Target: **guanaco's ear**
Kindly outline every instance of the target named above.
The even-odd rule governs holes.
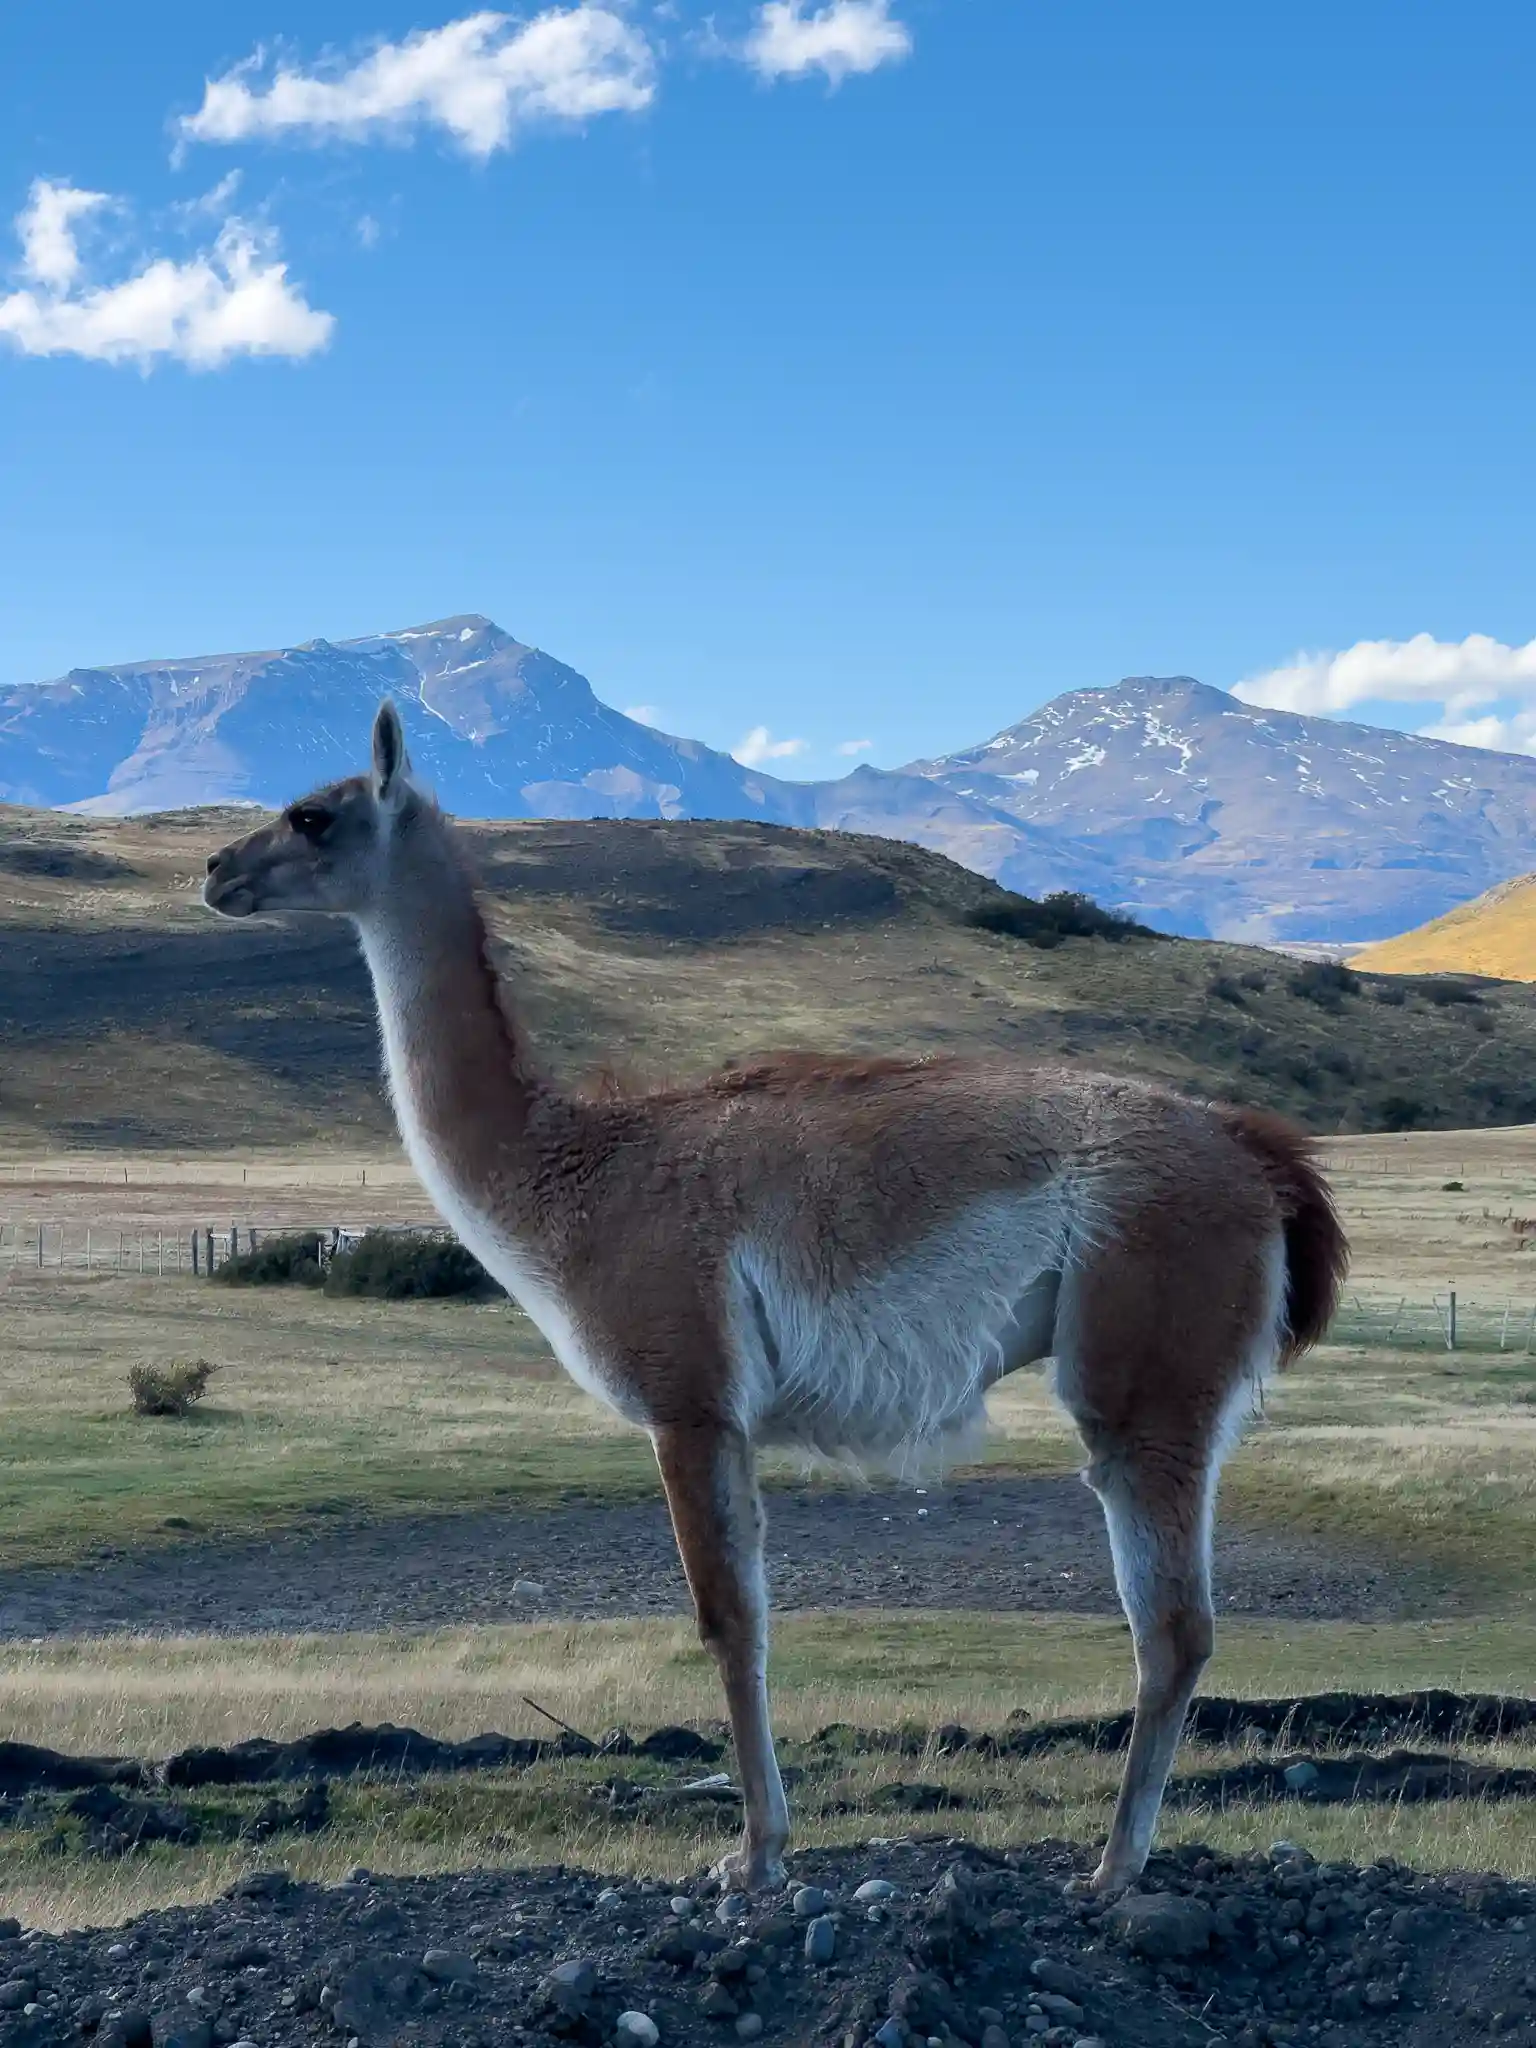
[[[373,775],[375,796],[381,802],[391,802],[399,795],[410,770],[403,729],[398,712],[392,701],[386,700],[380,706],[376,716],[372,736]]]

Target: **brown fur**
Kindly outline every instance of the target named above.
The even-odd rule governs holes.
[[[298,907],[354,916],[379,990],[392,1086],[411,1154],[445,1214],[522,1299],[573,1372],[651,1433],[704,1639],[720,1663],[742,1769],[747,1831],[732,1881],[776,1882],[786,1819],[767,1724],[761,1513],[751,1466],[757,1440],[874,1455],[905,1440],[881,1429],[943,1435],[952,1413],[968,1421],[989,1378],[1054,1354],[1059,1390],[1089,1449],[1088,1479],[1103,1501],[1138,1662],[1137,1710],[1121,1796],[1096,1884],[1119,1887],[1142,1870],[1179,1729],[1212,1641],[1208,1541],[1217,1465],[1236,1419],[1279,1345],[1287,1357],[1319,1338],[1339,1292],[1345,1241],[1308,1141],[1275,1117],[1192,1102],[1149,1083],[1014,1060],[777,1054],[722,1071],[693,1086],[637,1091],[612,1074],[582,1093],[561,1092],[540,1073],[491,958],[486,926],[447,823],[408,787],[398,723],[386,712],[375,731],[375,774],[318,794],[318,816],[265,826],[211,861],[208,901],[232,915]],[[1277,1241],[1285,1253],[1283,1328],[1276,1329]]]
[[[1224,1112],[1227,1129],[1262,1163],[1280,1200],[1287,1259],[1286,1342],[1281,1363],[1288,1363],[1321,1340],[1335,1314],[1348,1265],[1349,1247],[1332,1194],[1318,1163],[1315,1146],[1304,1133],[1279,1116],[1253,1109],[1235,1108]]]

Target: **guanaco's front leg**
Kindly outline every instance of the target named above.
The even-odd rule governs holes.
[[[782,1855],[788,1836],[788,1813],[770,1728],[767,1689],[767,1604],[763,1568],[764,1519],[750,1446],[737,1431],[712,1423],[656,1429],[653,1439],[681,1560],[692,1592],[701,1639],[719,1664],[732,1727],[745,1805],[745,1827],[741,1851],[725,1858],[716,1872],[729,1889],[755,1890],[783,1883]]]

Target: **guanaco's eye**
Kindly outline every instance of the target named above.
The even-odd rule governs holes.
[[[311,840],[319,839],[334,821],[333,814],[322,806],[306,804],[291,806],[287,814],[287,819],[292,829]]]

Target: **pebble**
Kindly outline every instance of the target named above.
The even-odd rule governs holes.
[[[907,2030],[899,2020],[892,2018],[887,2020],[874,2034],[873,2039],[879,2048],[906,2048]]]
[[[1182,1960],[1205,1953],[1209,1949],[1214,1929],[1214,1915],[1201,1900],[1163,1892],[1150,1892],[1121,1898],[1108,1915],[1110,1926],[1133,1952],[1151,1961]]]
[[[679,1918],[691,1918],[695,1911],[695,1901],[690,1897],[682,1895],[675,1895],[670,1898],[669,1907],[672,1914]]]
[[[546,1590],[542,1583],[528,1579],[520,1578],[514,1580],[511,1590],[513,1598],[541,1598]]]
[[[1032,1964],[1031,1973],[1034,1982],[1043,1989],[1081,2001],[1083,1986],[1079,1971],[1052,1958],[1039,1958]]]
[[[422,1970],[435,1983],[447,1983],[472,1984],[478,1981],[479,1971],[472,1957],[464,1952],[441,1949],[429,1949],[422,1957]]]
[[[1284,1782],[1291,1791],[1304,1791],[1318,1782],[1320,1774],[1316,1766],[1308,1761],[1302,1760],[1286,1768],[1283,1773]]]
[[[1102,2037],[1094,2036],[1080,2036],[1073,2044],[1073,2048],[1108,2048]]]
[[[723,1983],[716,1981],[708,1986],[699,2001],[700,2010],[709,2018],[730,2019],[736,2017],[740,2010],[738,2001]]]
[[[865,1903],[884,1901],[898,1896],[898,1887],[889,1881],[881,1878],[872,1878],[864,1882],[855,1890],[853,1897],[856,1902]]]
[[[798,1918],[808,1920],[814,1919],[826,1913],[831,1903],[830,1895],[819,1887],[811,1886],[800,1886],[794,1891],[791,1904],[794,1915]]]
[[[980,2048],[1009,2048],[1008,2035],[1002,2026],[989,2024],[984,2028],[981,2038]]]
[[[830,1917],[823,1914],[809,1921],[805,1938],[804,1951],[807,1962],[817,1966],[825,1965],[833,1959],[836,1951],[836,1929]]]
[[[740,1893],[727,1893],[718,1903],[715,1909],[715,1917],[722,1924],[731,1925],[747,1917],[751,1906],[745,1895]]]
[[[597,1974],[591,1962],[584,1958],[573,1958],[559,1963],[549,1974],[551,1983],[574,1994],[578,1998],[589,1998],[596,1988]]]
[[[659,2028],[654,2020],[646,2013],[636,2010],[628,2010],[619,2015],[615,2025],[615,2048],[657,2048],[660,2038]]]
[[[753,2012],[745,2012],[738,2017],[735,2024],[735,2031],[738,2038],[745,2041],[756,2040],[761,2036],[764,2030],[764,2022],[760,2014]]]

